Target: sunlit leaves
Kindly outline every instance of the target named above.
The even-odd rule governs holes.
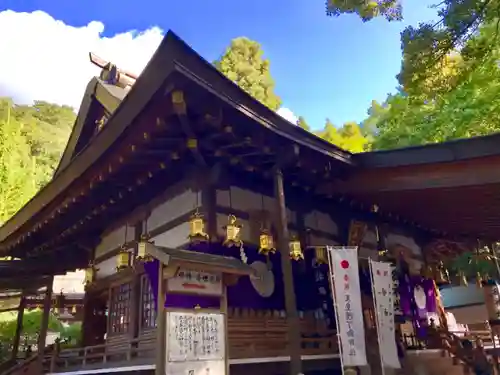
[[[274,92],[275,83],[270,74],[270,63],[268,59],[264,59],[262,50],[260,44],[245,37],[240,37],[232,40],[230,45],[225,52],[214,64],[216,68],[249,94],[271,109],[276,111],[280,106],[281,100]]]
[[[35,195],[37,191],[49,181],[67,142],[75,117],[71,108],[37,101],[33,106],[15,106],[10,98],[0,98],[0,224],[4,223]]]
[[[359,15],[364,21],[368,21],[376,17],[381,16],[390,21],[402,20],[402,11],[401,0],[326,0],[326,7],[327,15],[332,16],[338,16],[345,13],[354,13]]]
[[[327,141],[345,150],[355,153],[366,151],[369,147],[369,139],[363,135],[361,128],[356,122],[349,122],[338,128],[327,118],[324,128],[315,134]]]

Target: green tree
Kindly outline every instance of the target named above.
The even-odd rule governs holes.
[[[38,333],[41,326],[43,311],[39,309],[29,311],[25,311],[23,318],[23,325],[22,336],[27,343],[32,345],[36,343]],[[15,334],[17,322],[17,313],[2,313],[0,316],[0,342],[6,345],[11,343]],[[56,316],[51,313],[49,319],[48,330],[54,332],[61,333],[64,329],[63,324],[58,320]]]
[[[38,177],[36,163],[36,159],[31,156],[29,144],[23,135],[19,123],[7,112],[6,118],[0,121],[0,223],[4,223],[35,194],[38,189],[37,182]]]
[[[457,47],[461,47],[474,37],[478,28],[483,25],[494,22],[500,17],[500,0],[442,0],[435,8],[439,18],[439,22],[424,22],[416,26],[407,26],[401,35],[401,42],[403,53],[403,59],[402,70],[398,77],[401,85],[407,90],[418,90],[420,85],[428,85],[429,82],[421,83],[429,77],[433,77],[437,68],[450,65],[449,57],[453,58],[453,52]],[[328,15],[335,16],[345,13],[357,13],[365,22],[381,15],[390,21],[397,20],[402,20],[402,0],[372,0],[368,1],[348,0],[327,0],[326,10]],[[475,50],[476,57],[485,57],[490,53],[497,37],[485,40],[481,47]],[[450,74],[460,66],[453,62],[451,68]]]
[[[15,106],[11,98],[0,98],[0,224],[4,223],[26,203],[43,186],[50,180],[64,149],[76,117],[71,108],[39,101],[30,106]]]
[[[431,98],[421,92],[401,93],[389,96],[384,105],[385,109],[372,118],[367,120],[376,126],[377,134],[372,146],[377,149],[386,149],[446,141],[461,138],[491,134],[500,131],[500,70],[498,66],[498,61],[500,57],[500,45],[499,41],[487,56],[475,56],[471,52],[486,39],[493,38],[496,31],[492,26],[488,25],[481,29],[479,34],[468,42],[463,51],[465,64],[475,67],[471,70],[464,70],[456,76],[456,84]]]
[[[341,148],[354,153],[361,152],[368,150],[370,146],[368,138],[364,136],[359,125],[354,122],[345,123],[342,127],[338,128],[327,118],[323,130],[316,133],[317,136]]]
[[[281,101],[279,97],[274,93],[275,83],[270,74],[270,64],[269,60],[264,58],[260,44],[245,37],[240,37],[232,40],[230,45],[219,59],[214,62],[215,67],[249,94],[271,109],[276,110],[280,107]]]
[[[351,13],[358,14],[364,21],[368,21],[376,17],[381,16],[385,17],[389,21],[402,20],[402,8],[400,0],[326,0],[326,11],[329,16],[338,16],[345,13]]]
[[[298,126],[308,131],[310,131],[310,126],[309,126],[304,118],[305,117],[299,116],[297,122],[297,126]]]

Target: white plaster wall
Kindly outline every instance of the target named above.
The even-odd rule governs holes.
[[[96,259],[97,258],[101,257],[111,251],[120,247],[125,243],[134,240],[134,228],[129,225],[127,226],[125,225],[107,234],[102,237],[101,241],[96,248],[95,255]]]
[[[309,228],[325,232],[325,233],[329,233],[333,235],[339,235],[338,227],[331,217],[331,216],[326,213],[315,210],[305,214],[304,218],[305,226]]]
[[[172,248],[176,248],[185,244],[190,241],[188,240],[189,228],[189,222],[185,222],[181,224],[152,238],[151,241],[153,241],[155,245],[160,246]]]
[[[147,227],[148,231],[153,230],[193,210],[197,207],[201,205],[201,193],[189,189],[174,197],[172,197],[153,208],[151,214],[147,220]]]
[[[201,202],[201,193],[190,190],[186,190],[177,196],[171,197],[159,204],[151,210],[151,213],[147,220],[147,230],[152,231],[169,222],[189,212],[197,207]],[[127,229],[123,226],[103,236],[101,241],[96,250],[96,257],[100,257],[120,247],[126,242],[133,241],[134,237],[134,228],[130,226]],[[152,238],[155,243],[160,246],[171,247],[177,247],[188,242],[187,238],[189,231],[189,224],[186,222],[179,226],[171,229]],[[101,279],[115,273],[116,269],[117,255],[103,261],[96,265],[96,278]]]
[[[274,197],[264,196],[255,192],[237,187],[232,186],[227,190],[217,190],[216,197],[217,205],[224,207],[233,208],[237,210],[248,212],[257,210],[259,211],[263,210],[268,211],[272,217],[276,217],[276,203]],[[287,209],[287,217],[289,223],[296,223],[296,212]]]

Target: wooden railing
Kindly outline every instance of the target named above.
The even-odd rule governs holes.
[[[57,347],[51,357],[45,359],[45,367],[52,372],[72,369],[118,367],[132,364],[154,364],[156,341],[156,330],[151,329],[140,333],[138,338],[132,340],[125,335],[109,337],[106,344],[85,347],[60,350]],[[288,348],[288,331],[286,318],[277,313],[264,315],[242,311],[231,311],[228,322],[229,359],[286,357],[290,355]],[[302,355],[338,354],[337,340],[335,332],[324,329],[324,322],[318,321],[304,317],[300,319]]]
[[[490,331],[486,330],[476,331],[449,331],[441,329],[438,327],[432,326],[427,329],[427,336],[424,343],[427,348],[433,348],[442,349],[463,365],[467,371],[476,370],[487,373],[492,373],[493,368],[498,369],[499,364],[497,351],[494,349],[498,348],[498,339],[492,335]]]

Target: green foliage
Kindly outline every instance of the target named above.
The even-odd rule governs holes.
[[[493,38],[496,29],[489,25],[482,28],[477,36],[471,39],[464,48],[460,58],[463,62],[463,68],[455,75],[454,84],[447,87],[441,84],[440,89],[435,89],[435,94],[431,97],[422,84],[419,90],[399,93],[388,97],[383,106],[383,110],[367,119],[371,126],[376,126],[377,134],[372,144],[375,149],[386,149],[440,142],[456,139],[491,134],[500,130],[500,72],[497,61],[500,57],[500,45],[498,41],[487,56],[473,54],[483,44],[484,40]]]
[[[315,134],[327,141],[334,144],[343,149],[356,153],[366,151],[369,147],[369,142],[368,138],[364,136],[360,127],[357,123],[353,122],[345,123],[342,127],[338,128],[332,124],[330,120],[326,118],[326,122],[324,128]]]
[[[245,37],[240,37],[232,40],[230,45],[225,52],[214,64],[216,68],[249,94],[271,109],[276,110],[280,107],[281,101],[279,97],[274,93],[275,83],[270,74],[270,63],[268,59],[264,59],[260,44]]]
[[[36,192],[49,181],[65,147],[75,119],[75,115],[71,108],[43,102],[36,102],[31,106],[15,106],[10,98],[0,98],[0,224],[5,222],[29,200],[33,197]]]
[[[303,129],[310,131],[311,128],[310,127],[305,120],[304,117],[300,116],[299,115],[297,122],[297,126],[301,127]]]
[[[338,16],[344,13],[354,13],[359,15],[363,21],[368,21],[379,16],[385,17],[388,21],[396,21],[402,19],[402,11],[401,0],[326,0],[326,11],[329,16]]]
[[[38,332],[41,326],[41,322],[43,313],[42,310],[36,309],[38,310],[25,311],[23,318],[23,327],[22,336],[28,343],[32,344],[36,342]],[[5,343],[10,343],[15,335],[17,320],[17,313],[12,314],[10,313],[4,313],[1,315],[8,314],[0,322],[0,342]],[[50,313],[48,329],[53,332],[62,332],[64,328],[61,322],[52,314]]]
[[[435,6],[439,22],[424,22],[416,26],[407,26],[401,34],[401,45],[403,53],[402,69],[398,77],[400,83],[407,93],[435,94],[429,87],[436,84],[440,87],[447,87],[454,82],[454,75],[462,68],[460,59],[456,60],[456,49],[465,45],[470,39],[475,37],[479,27],[497,20],[500,16],[500,0],[444,0]],[[383,16],[390,21],[397,20],[402,20],[402,5],[400,0],[327,0],[327,14],[337,16],[344,13],[354,13],[359,15],[365,22],[379,16]],[[475,52],[477,57],[487,56],[496,42],[496,36],[486,41]]]

